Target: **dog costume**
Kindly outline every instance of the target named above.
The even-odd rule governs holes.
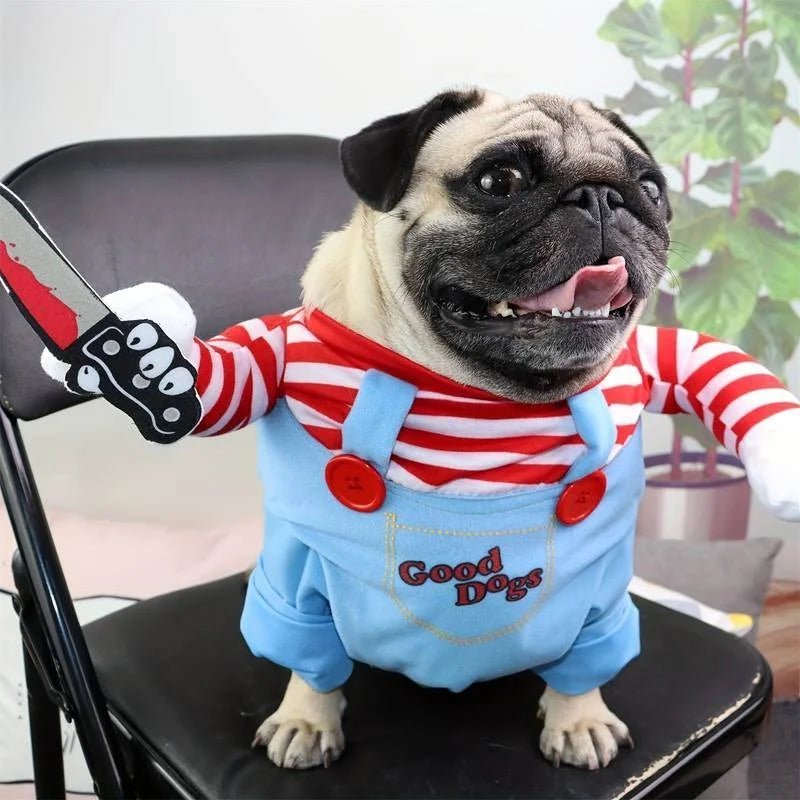
[[[638,327],[605,378],[562,403],[536,405],[516,403],[453,382],[350,330],[316,310],[304,310],[245,322],[206,342],[195,340],[193,355],[204,413],[196,434],[216,435],[258,420],[266,525],[263,551],[249,583],[240,629],[253,653],[294,670],[319,692],[344,684],[356,660],[405,674],[419,683],[458,691],[477,681],[533,668],[552,688],[567,694],[583,693],[610,680],[639,652],[638,617],[626,589],[633,573],[632,549],[638,502],[644,485],[640,411],[695,412],[728,448],[743,455],[751,438],[760,442],[744,462],[752,469],[768,449],[759,428],[777,442],[783,419],[797,426],[800,405],[773,375],[736,348],[690,331]]]

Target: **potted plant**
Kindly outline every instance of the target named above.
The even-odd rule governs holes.
[[[800,339],[800,318],[795,311],[800,295],[800,173],[784,169],[770,176],[758,162],[771,145],[775,127],[784,120],[799,124],[798,112],[787,103],[787,89],[778,72],[787,69],[800,75],[800,3],[788,0],[623,0],[607,17],[598,34],[631,60],[639,78],[623,97],[606,97],[606,104],[630,118],[669,173],[673,212],[669,275],[649,308],[645,323],[695,329],[738,344],[780,376]],[[638,535],[659,537],[744,538],[747,529],[749,491],[741,465],[733,456],[718,453],[718,443],[694,417],[678,415],[674,419],[673,452],[647,458],[648,478]],[[686,438],[700,443],[701,453],[684,450]],[[675,525],[676,513],[687,523]]]

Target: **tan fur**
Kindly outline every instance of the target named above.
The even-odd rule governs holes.
[[[540,738],[540,749],[544,756],[557,766],[562,762],[594,770],[606,766],[616,757],[620,745],[632,747],[633,743],[627,726],[609,710],[602,697],[599,688],[579,695],[564,695],[548,686],[540,699],[538,716],[545,721]]]
[[[407,294],[401,279],[399,243],[407,226],[392,214],[381,214],[359,203],[350,222],[342,229],[327,236],[317,249],[302,279],[303,303],[321,310],[341,323],[431,369],[466,384],[480,385],[478,370],[465,369],[438,340],[426,332],[428,326]]]
[[[341,721],[347,703],[340,689],[327,693],[321,693],[314,690],[296,673],[292,673],[282,701],[278,709],[263,722],[256,732],[251,746],[266,746],[269,759],[279,766],[295,769],[305,769],[322,765],[328,766],[340,756],[344,749],[345,742]]]

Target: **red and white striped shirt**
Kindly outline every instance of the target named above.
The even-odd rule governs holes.
[[[378,368],[419,388],[395,446],[387,477],[398,484],[424,491],[442,490],[453,493],[493,493],[529,485],[559,482],[583,448],[565,401],[547,404],[527,404],[511,401],[448,379],[349,329],[319,311],[300,308],[294,312],[244,321],[206,342],[195,340],[193,355],[204,413],[195,434],[214,435],[236,430],[267,414],[281,396],[308,434],[333,452],[341,451],[341,430],[366,369]],[[727,449],[735,453],[743,437],[759,420],[800,405],[775,376],[736,347],[692,331],[638,326],[607,375],[599,383],[617,427],[617,439],[609,461],[633,434],[643,409],[663,413],[695,413]]]

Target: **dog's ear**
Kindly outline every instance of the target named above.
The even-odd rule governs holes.
[[[479,104],[482,98],[480,90],[443,92],[416,109],[379,120],[359,132],[343,140],[340,147],[340,156],[346,180],[361,200],[374,209],[385,212],[393,209],[408,187],[417,154],[427,138],[435,128],[455,115]]]
[[[645,143],[625,122],[620,115],[615,112],[605,108],[601,108],[591,104],[593,109],[600,114],[613,125],[621,131],[629,138],[636,143],[643,152],[651,158],[653,157],[651,152]]]

